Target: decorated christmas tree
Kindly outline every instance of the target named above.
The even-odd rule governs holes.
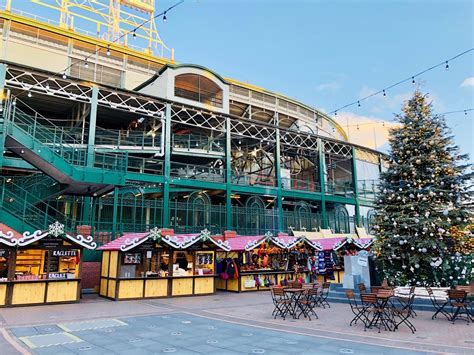
[[[406,104],[401,115],[395,115],[401,126],[391,130],[390,139],[389,168],[381,174],[380,191],[376,200],[376,250],[378,271],[393,285],[440,286],[453,286],[459,284],[468,284],[473,277],[474,247],[473,243],[472,210],[469,206],[472,201],[472,169],[465,163],[467,156],[459,154],[458,148],[453,145],[452,138],[443,117],[433,115],[430,104],[421,92],[416,91],[413,96]]]

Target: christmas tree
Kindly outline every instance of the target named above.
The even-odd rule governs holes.
[[[431,105],[420,91],[416,91],[411,99],[405,104],[402,114],[395,116],[400,126],[391,130],[389,140],[390,145],[389,168],[381,174],[380,191],[376,200],[376,250],[378,270],[391,285],[442,286],[453,286],[459,284],[468,284],[472,278],[474,249],[473,244],[472,211],[469,206],[472,194],[472,170],[467,170],[470,166],[465,163],[467,156],[459,154],[458,148],[453,145],[452,138],[443,118],[432,114]]]

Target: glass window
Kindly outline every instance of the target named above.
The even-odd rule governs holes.
[[[180,97],[216,107],[222,107],[223,95],[221,88],[211,80],[203,76],[195,74],[183,74],[175,76],[175,96]]]
[[[34,249],[30,249],[26,250],[21,250],[17,251],[15,271],[15,277],[17,280],[26,281],[31,280],[46,279],[47,275],[46,250]]]
[[[195,275],[207,275],[214,274],[214,252],[212,251],[197,251],[196,253],[195,264],[196,264],[195,269]]]
[[[120,277],[124,278],[128,278],[145,277],[145,268],[144,253],[140,251],[141,252],[126,252],[122,254],[122,261],[120,269]]]
[[[154,251],[146,251],[145,270],[145,277],[163,277],[168,276],[169,264],[169,251],[159,251],[154,250]]]

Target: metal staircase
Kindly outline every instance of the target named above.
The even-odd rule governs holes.
[[[108,192],[116,185],[125,185],[125,175],[127,168],[127,155],[90,152],[81,147],[81,142],[77,142],[74,137],[68,135],[64,128],[58,127],[51,129],[52,124],[48,123],[48,127],[41,125],[37,117],[26,114],[13,105],[4,114],[5,148],[15,153],[23,159],[61,184],[67,185],[66,193],[79,195],[98,196]]]
[[[73,232],[75,229],[75,222],[58,210],[50,206],[39,198],[17,184],[9,177],[0,177],[0,221],[8,221],[8,225],[12,228],[20,232],[38,230],[45,230],[51,224],[57,221],[65,225],[65,230]]]
[[[63,193],[68,190],[68,185],[62,184],[58,182],[49,176],[45,174],[41,173],[35,173],[35,174],[24,176],[18,176],[6,177],[14,181],[15,186],[19,186],[23,190],[28,191],[34,198],[29,199],[29,202],[34,203],[38,203],[38,201],[44,201],[55,197]]]

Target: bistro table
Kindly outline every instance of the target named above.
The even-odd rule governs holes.
[[[392,331],[390,324],[394,325],[393,326],[393,330],[395,330],[395,323],[393,318],[393,314],[391,312],[390,307],[386,307],[389,303],[391,298],[394,296],[393,292],[383,291],[375,294],[372,294],[376,296],[376,303],[373,305],[376,310],[368,326],[367,327],[369,328],[375,325],[378,325],[379,332],[382,324],[386,330]]]
[[[290,295],[290,308],[289,310],[294,319],[296,319],[296,311],[298,307],[301,309],[301,305],[300,305],[299,301],[306,290],[302,288],[285,288],[284,291],[285,293]]]

